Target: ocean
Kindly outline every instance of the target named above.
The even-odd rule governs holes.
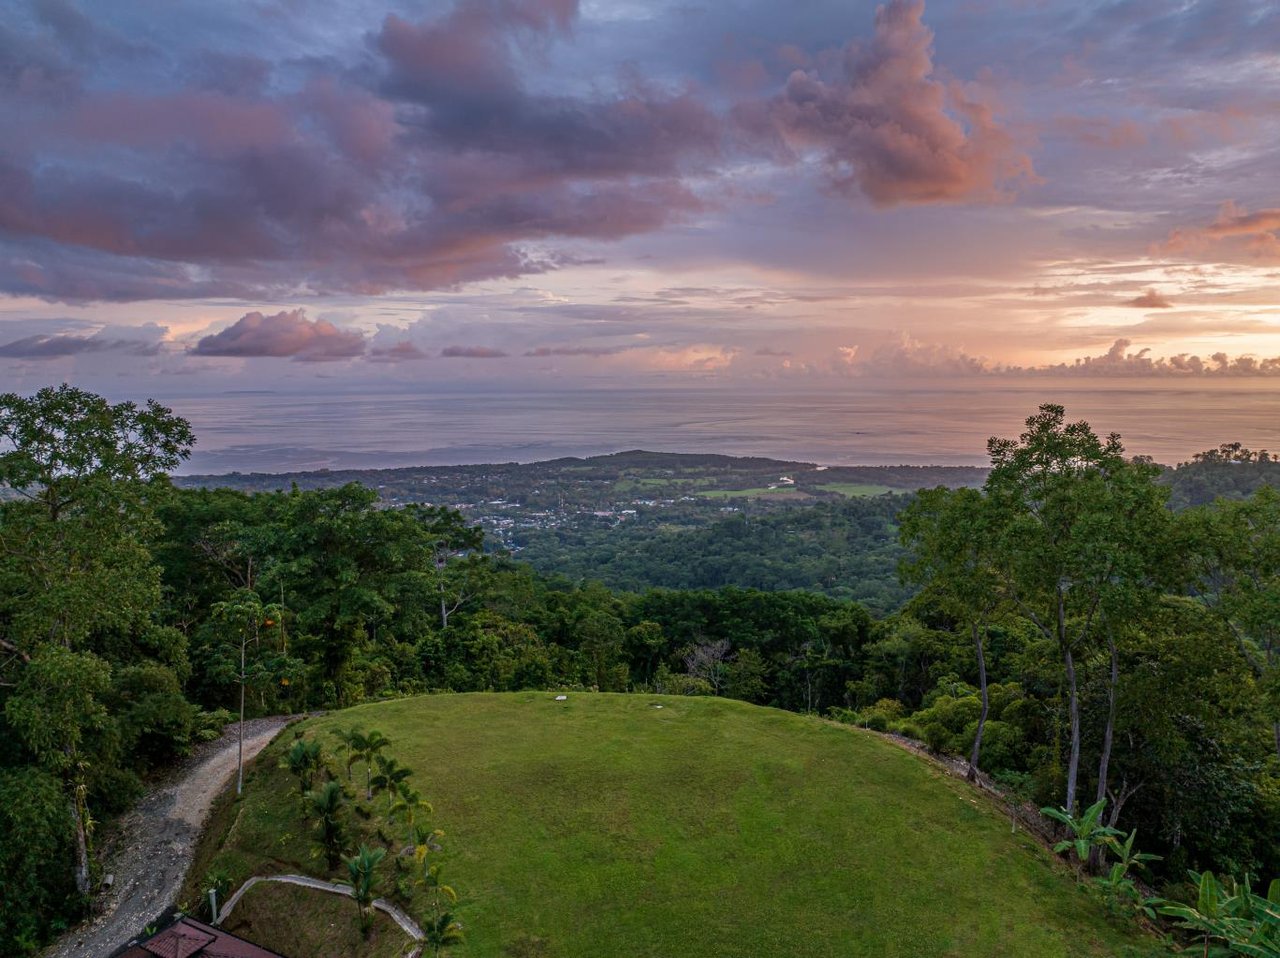
[[[704,385],[672,387],[515,390],[450,388],[407,392],[309,393],[244,392],[211,396],[155,396],[191,421],[200,441],[182,473],[262,472],[541,460],[635,449],[765,456],[830,464],[984,464],[987,438],[1016,435],[1041,402],[1063,403],[1070,418],[1086,418],[1099,433],[1120,432],[1129,452],[1172,464],[1228,440],[1280,452],[1280,384],[1269,380],[1117,380],[972,378],[928,384],[854,381],[820,389]]]

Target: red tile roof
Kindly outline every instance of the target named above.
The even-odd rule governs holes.
[[[284,958],[279,954],[188,917],[182,917],[147,940],[133,944],[116,958]]]

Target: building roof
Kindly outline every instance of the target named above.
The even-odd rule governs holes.
[[[186,916],[181,916],[164,929],[147,939],[132,943],[115,958],[285,958],[277,953]]]

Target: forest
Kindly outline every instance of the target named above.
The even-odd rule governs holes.
[[[963,757],[1012,796],[1059,810],[1074,827],[1100,801],[1102,826],[1131,833],[1151,860],[1146,881],[1170,901],[1190,898],[1189,869],[1260,880],[1280,875],[1280,501],[1269,456],[1227,445],[1168,472],[1047,404],[1015,439],[992,439],[984,485],[804,508],[806,571],[790,578],[779,569],[800,510],[751,520],[731,516],[700,540],[677,537],[617,550],[614,589],[585,577],[546,574],[510,555],[485,549],[484,533],[445,505],[388,505],[362,484],[274,492],[177,487],[170,478],[196,441],[189,424],[159,404],[116,403],[69,386],[0,399],[0,769],[0,954],[26,954],[83,913],[100,874],[94,843],[103,823],[128,808],[146,783],[244,711],[251,716],[329,709],[415,693],[539,689],[639,691],[730,697],[907,736],[939,754]],[[627,563],[702,569],[704,589],[671,572],[668,588],[651,588],[653,573],[626,573]],[[714,566],[717,540],[759,556],[759,574]]]

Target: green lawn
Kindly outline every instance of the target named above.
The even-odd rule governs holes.
[[[349,958],[355,954],[365,958],[401,958],[411,947],[411,939],[385,914],[378,911],[367,939],[358,930],[355,904],[351,899],[338,897],[324,892],[279,883],[259,883],[249,890],[222,924],[227,931],[293,958]]]
[[[878,496],[893,491],[889,486],[874,484],[844,483],[829,483],[816,486],[817,489],[838,493],[847,497],[869,497]]]
[[[458,889],[468,942],[456,955],[495,958],[512,955],[596,958],[600,956],[758,956],[803,958],[1123,955],[1128,944],[1150,950],[1151,943],[1109,923],[1061,865],[964,784],[872,734],[796,715],[720,699],[573,693],[561,704],[549,693],[435,695],[365,706],[308,721],[299,727],[333,745],[329,729],[353,724],[383,730],[393,741],[392,753],[418,770],[414,782],[435,804],[434,824],[447,832],[443,860],[447,879]],[[324,870],[303,832],[292,778],[277,765],[291,730],[259,760],[240,806],[222,808],[200,860],[228,870],[237,881],[251,872]],[[344,917],[351,903],[333,900]],[[361,826],[373,832],[378,815]]]

